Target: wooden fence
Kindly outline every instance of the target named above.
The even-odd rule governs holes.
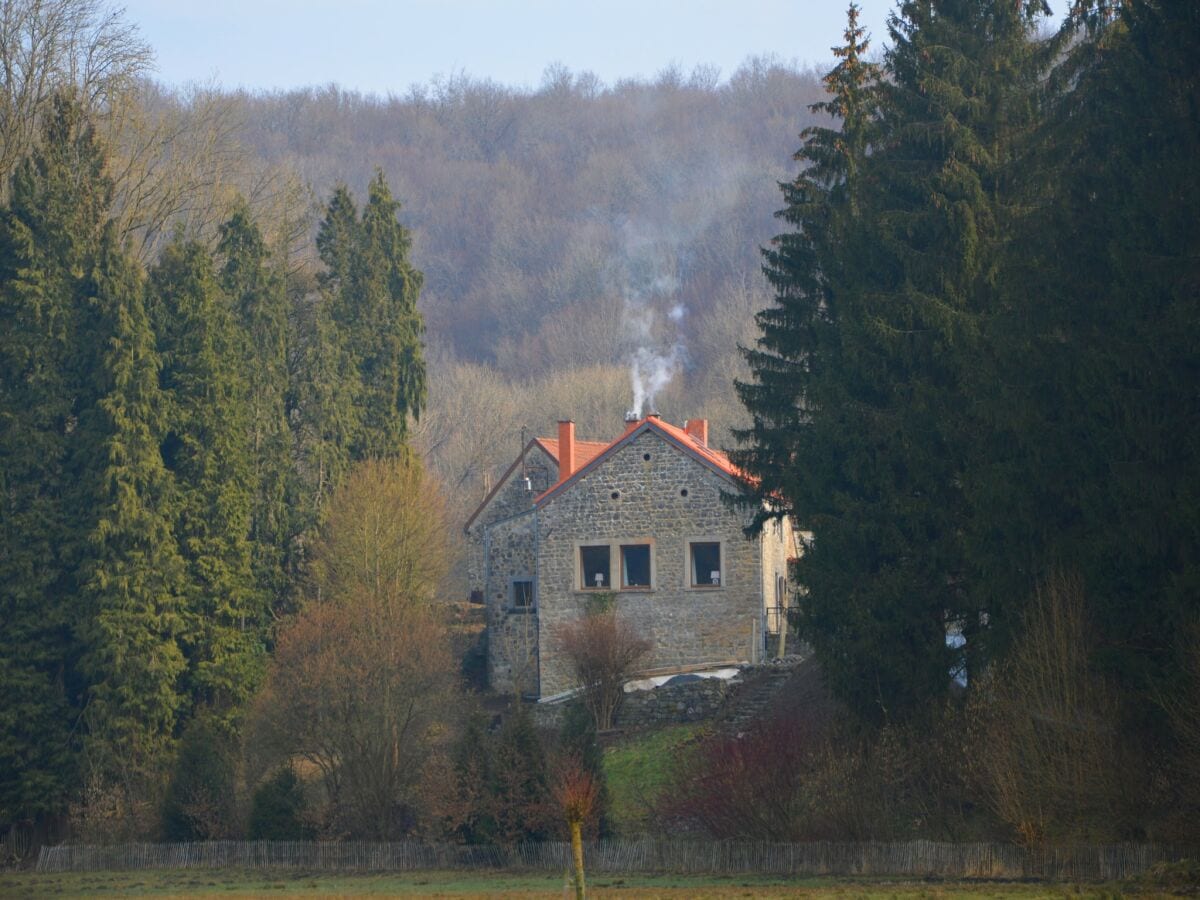
[[[783,844],[759,842],[704,842],[647,839],[594,841],[584,844],[587,867],[594,874],[648,873],[805,876],[828,875],[1096,881],[1123,880],[1139,876],[1155,863],[1179,860],[1189,855],[1176,848],[1144,844],[1073,846],[1032,850],[995,843],[884,842]],[[359,842],[217,841],[201,843],[43,846],[37,864],[38,872],[71,872],[160,868],[212,868],[293,869],[307,871],[382,871],[511,869],[560,872],[568,865],[568,843],[529,843],[506,847],[397,842],[387,843]]]

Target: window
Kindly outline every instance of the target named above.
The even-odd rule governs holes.
[[[635,544],[633,545],[621,545],[621,587],[626,588],[651,588],[651,549],[649,544]]]
[[[691,542],[689,546],[691,581],[691,587],[718,587],[722,585],[721,546],[719,542]]]
[[[515,609],[528,609],[533,607],[533,580],[512,580],[511,603],[511,607]]]
[[[611,587],[610,547],[606,545],[581,546],[579,551],[580,555],[580,560],[581,589],[606,589]]]

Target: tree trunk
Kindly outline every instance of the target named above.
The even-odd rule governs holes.
[[[576,900],[584,900],[586,893],[585,889],[582,838],[582,822],[574,819],[570,824],[571,839],[574,868],[575,890]]]

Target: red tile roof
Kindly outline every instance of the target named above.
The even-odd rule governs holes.
[[[575,440],[574,459],[571,469],[575,471],[587,464],[607,448],[610,443],[594,441],[583,441]],[[556,462],[560,462],[559,449],[559,442],[557,438],[539,438],[534,439]]]

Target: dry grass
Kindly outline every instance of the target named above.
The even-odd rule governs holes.
[[[331,898],[385,896],[420,897],[563,897],[564,877],[537,874],[428,872],[396,874],[340,875],[221,870],[159,871],[52,874],[13,872],[0,874],[0,897],[44,898],[103,897],[206,898]],[[597,877],[589,886],[589,895],[600,897],[644,898],[725,897],[750,898],[804,897],[827,898],[1030,898],[1067,898],[1130,896],[1130,886],[1085,886],[984,882],[974,883],[820,878],[791,880],[748,876],[712,877],[652,876]]]

